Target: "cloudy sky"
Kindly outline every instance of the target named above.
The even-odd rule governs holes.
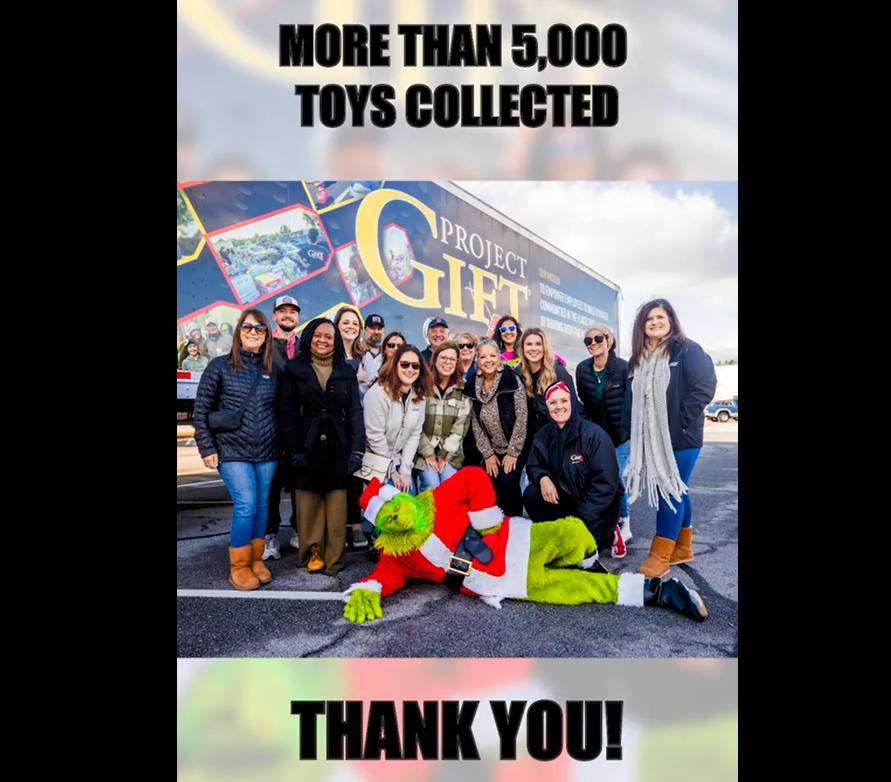
[[[621,356],[628,357],[631,328],[637,308],[644,302],[660,296],[673,304],[686,335],[702,345],[715,361],[738,359],[738,182],[459,182],[455,183],[620,286],[622,293],[619,304]]]

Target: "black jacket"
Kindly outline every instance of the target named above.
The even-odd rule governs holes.
[[[208,413],[218,410],[237,411],[248,393],[257,374],[262,372],[262,354],[241,349],[243,370],[237,373],[227,364],[228,356],[220,356],[212,360],[202,374],[196,395],[193,414],[196,441],[200,455],[204,457],[217,453],[221,462],[234,461],[261,462],[278,460],[277,435],[277,393],[281,370],[273,363],[273,377],[263,375],[242,416],[240,427],[234,432],[211,433],[207,424]]]
[[[667,404],[669,428],[673,450],[701,448],[703,444],[704,414],[705,407],[713,400],[717,384],[716,372],[712,360],[697,343],[687,339],[682,343],[672,339],[669,360],[670,378],[667,394]]]
[[[542,428],[534,439],[526,468],[530,482],[538,486],[543,476],[551,477],[561,497],[569,497],[578,508],[577,516],[582,519],[595,538],[599,551],[607,550],[612,544],[624,489],[619,479],[617,458],[614,445],[604,429],[574,414],[566,424],[564,448],[560,454],[556,453],[556,425],[551,424]],[[558,472],[552,466],[556,462],[561,466]]]
[[[285,464],[292,466],[293,488],[321,492],[348,487],[348,465],[350,454],[364,452],[365,441],[364,424],[356,370],[347,363],[333,369],[323,392],[308,356],[299,356],[288,361],[282,376],[280,400],[282,433],[286,455]]]
[[[289,360],[287,354],[287,338],[273,338],[273,361],[283,369]],[[295,339],[295,356],[299,349],[300,339],[299,333]]]
[[[527,444],[530,445],[538,431],[550,422],[550,417],[544,397],[544,393],[540,391],[535,383],[535,397],[527,397],[529,412],[527,435]],[[571,403],[575,408],[579,406],[575,385],[569,372],[560,362],[554,361],[557,382],[563,381],[570,389]],[[579,408],[580,415],[586,417],[585,412]],[[524,382],[521,375],[520,382]]]
[[[600,402],[597,401],[597,380],[593,368],[593,356],[578,365],[576,369],[577,388],[580,399],[590,420],[603,427],[617,448],[630,438],[631,395],[627,361],[617,357],[612,374],[607,375],[605,381],[607,385]]]

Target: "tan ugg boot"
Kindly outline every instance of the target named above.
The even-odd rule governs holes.
[[[669,572],[670,566],[670,558],[675,546],[675,541],[656,536],[652,540],[650,551],[648,557],[642,565],[638,568],[637,572],[642,574],[649,578],[655,578],[664,576]]]
[[[694,561],[694,556],[692,548],[692,527],[680,529],[669,563],[671,565],[675,565]]]
[[[251,560],[251,544],[236,548],[229,548],[230,562],[230,570],[229,583],[235,588],[242,591],[247,591],[259,588],[260,582],[250,568]]]
[[[268,584],[272,579],[272,574],[262,561],[262,557],[265,550],[265,538],[251,539],[251,553],[252,555],[251,570],[258,580],[260,584]]]

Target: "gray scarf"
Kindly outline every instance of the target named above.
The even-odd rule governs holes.
[[[674,512],[670,497],[679,502],[688,489],[681,479],[673,452],[668,422],[667,401],[667,392],[670,379],[669,358],[662,356],[661,348],[657,352],[642,360],[635,372],[632,382],[631,440],[630,457],[623,476],[628,494],[629,504],[636,500],[645,484],[650,506],[658,507],[659,494]]]

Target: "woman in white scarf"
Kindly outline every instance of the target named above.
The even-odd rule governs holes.
[[[667,574],[671,565],[693,561],[692,540],[692,508],[687,485],[703,443],[704,409],[713,398],[717,383],[713,362],[698,344],[686,338],[674,310],[665,299],[657,299],[643,305],[636,316],[632,338],[632,356],[629,362],[629,373],[632,377],[631,452],[624,476],[630,504],[645,491],[651,507],[657,507],[657,534],[653,539],[648,557],[638,571],[648,577],[661,577]]]

